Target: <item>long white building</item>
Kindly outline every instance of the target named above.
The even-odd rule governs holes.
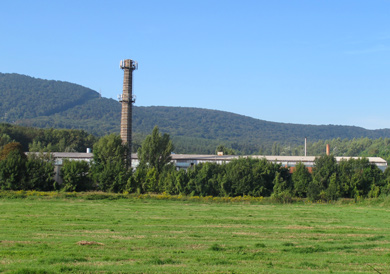
[[[274,156],[252,155],[241,156],[235,155],[218,155],[184,154],[172,154],[172,161],[178,169],[186,169],[191,166],[199,164],[199,163],[212,162],[220,164],[227,163],[235,159],[242,157],[249,157],[257,159],[266,159],[267,161],[280,164],[286,167],[295,167],[298,163],[302,163],[307,167],[314,167],[314,163],[316,156]],[[91,162],[93,158],[93,153],[82,153],[54,152],[52,154],[54,158],[56,166],[62,166],[63,159],[76,160],[81,160]],[[369,162],[376,165],[383,171],[387,168],[387,162],[383,159],[379,157],[367,157]],[[139,163],[137,154],[132,154],[132,167],[137,167]],[[362,157],[335,157],[336,161],[339,162],[343,160],[358,159]]]

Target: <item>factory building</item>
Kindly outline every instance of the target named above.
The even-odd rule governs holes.
[[[241,157],[244,158],[250,157],[254,159],[265,159],[270,162],[279,164],[284,167],[289,168],[291,172],[298,163],[303,163],[310,171],[314,166],[315,156],[274,156],[252,155],[245,156],[229,155],[205,155],[183,154],[172,154],[172,162],[177,169],[187,169],[197,164],[209,162],[220,164],[224,164]],[[56,174],[55,178],[57,182],[61,182],[59,171],[64,159],[91,162],[93,159],[93,153],[81,153],[55,152],[51,153],[54,159]],[[372,165],[374,164],[383,171],[387,168],[387,162],[383,159],[379,157],[366,157]],[[131,157],[132,162],[131,165],[134,169],[138,166],[139,162],[137,154],[132,154]],[[358,159],[362,157],[335,157],[337,164],[343,160]]]
[[[172,161],[178,169],[179,168],[186,169],[192,166],[200,163],[211,162],[222,164],[227,163],[233,160],[241,157],[244,158],[250,157],[254,159],[265,159],[269,162],[276,163],[288,168],[294,168],[298,163],[302,163],[310,169],[314,167],[315,156],[274,156],[252,155],[247,156],[227,155],[198,155],[176,154],[172,154]],[[367,157],[369,162],[376,165],[383,171],[387,168],[387,162],[383,159],[379,157]],[[335,157],[337,164],[343,160],[358,159],[362,157]]]
[[[295,167],[298,163],[302,163],[307,167],[314,167],[315,156],[274,156],[252,155],[245,156],[231,155],[224,155],[220,156],[216,155],[206,155],[184,154],[172,154],[172,163],[179,169],[186,169],[197,164],[209,162],[220,164],[224,164],[236,159],[250,157],[254,159],[265,159],[270,162],[280,164],[285,167]],[[92,162],[93,154],[91,153],[80,153],[74,152],[70,153],[66,152],[54,152],[52,154],[56,165],[62,165],[63,159],[74,160],[83,160],[88,162]],[[379,157],[366,157],[370,163],[377,165],[383,172],[387,167],[387,161]],[[139,163],[137,154],[133,153],[131,156],[132,160],[132,167],[137,167]],[[343,160],[356,159],[363,158],[361,157],[348,157],[345,156],[341,157],[334,157],[338,163]]]

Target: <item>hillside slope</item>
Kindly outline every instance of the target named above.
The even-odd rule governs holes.
[[[302,144],[305,136],[311,141],[337,138],[348,139],[364,137],[375,138],[390,137],[390,129],[372,130],[351,126],[323,125],[305,125],[270,122],[228,112],[197,108],[152,106],[148,107],[134,107],[134,114],[133,129],[136,142],[140,142],[143,136],[150,133],[155,125],[159,126],[161,131],[169,133],[175,142],[177,152],[206,153],[213,153],[217,144],[224,144],[244,153],[254,153],[260,149],[268,152],[274,142],[286,145],[293,145]],[[83,129],[96,135],[103,135],[114,132],[119,132],[121,106],[117,101],[105,98],[100,98],[97,92],[79,85],[66,82],[37,79],[25,75],[0,73],[0,121],[15,124],[45,128],[49,127]]]

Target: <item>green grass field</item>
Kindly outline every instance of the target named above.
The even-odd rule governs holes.
[[[80,198],[33,198],[20,199],[0,198],[0,272],[11,273],[153,273],[190,273],[194,272],[219,273],[390,273],[390,206],[373,205],[281,204],[263,204],[199,202],[145,199],[91,200]]]

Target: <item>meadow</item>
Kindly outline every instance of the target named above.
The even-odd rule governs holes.
[[[202,273],[390,273],[390,206],[378,203],[318,204],[303,203],[287,204],[273,204],[256,201],[219,202],[214,200],[178,200],[143,198],[114,199],[75,195],[74,197],[41,197],[35,196],[22,198],[0,197],[0,272],[11,273]]]

